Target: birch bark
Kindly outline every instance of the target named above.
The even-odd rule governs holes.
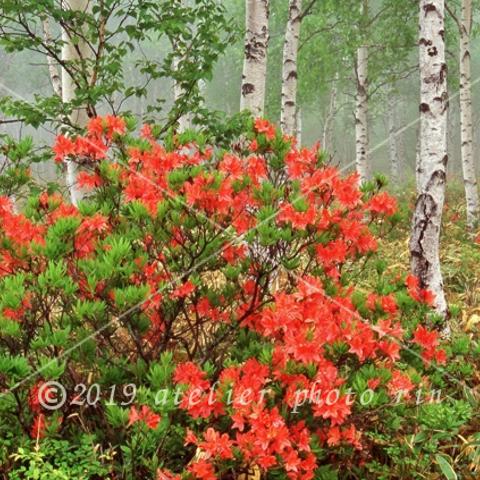
[[[439,247],[442,213],[444,203],[447,160],[447,114],[448,106],[447,83],[447,67],[445,62],[444,23],[444,0],[420,0],[420,10],[419,21],[420,25],[419,44],[420,76],[420,142],[419,169],[417,169],[419,192],[414,213],[410,243],[411,263],[412,273],[419,278],[421,287],[430,289],[435,295],[434,304],[437,312],[443,317],[447,317],[448,309],[443,288],[443,282],[440,265]]]
[[[357,80],[356,105],[355,118],[356,152],[356,170],[360,177],[360,183],[367,181],[369,176],[369,166],[368,151],[369,147],[368,126],[368,46],[360,46],[357,50],[356,72]]]
[[[180,133],[190,128],[191,124],[191,119],[189,113],[183,113],[178,119],[178,129]],[[174,102],[176,103],[185,96],[185,92],[181,84],[176,80],[174,80],[173,89],[174,98]],[[182,58],[179,56],[175,56],[173,63],[173,69],[176,71]],[[177,48],[174,43],[174,49]]]
[[[396,137],[397,145],[398,159],[399,177],[399,181],[402,181],[406,173],[405,169],[407,165],[407,155],[405,145],[405,134],[406,130],[405,125],[405,114],[404,105],[402,101],[397,107],[396,114],[397,112],[397,133]]]
[[[181,42],[177,41],[172,41],[172,46],[174,53],[173,66],[173,70],[176,72],[179,68],[180,63],[184,57],[184,52],[180,45]],[[186,112],[178,118],[178,131],[182,132],[190,128],[191,128],[192,119],[190,113]],[[180,82],[174,78],[173,89],[173,94],[175,103],[179,102],[185,95],[186,93]],[[180,7],[184,7],[184,0],[176,0],[177,5]]]
[[[62,80],[57,67],[54,60],[51,55],[47,55],[47,63],[49,71],[51,81],[53,89],[55,93],[58,97],[62,98]],[[53,47],[53,41],[50,30],[48,18],[45,18],[42,23],[44,34],[45,43],[47,47]]]
[[[92,57],[93,53],[90,47],[85,40],[83,32],[76,33],[71,29],[63,28],[62,33],[63,46],[62,47],[62,60],[65,64],[70,65],[70,69],[79,71],[81,62],[87,60]],[[67,174],[66,181],[70,194],[72,204],[77,205],[83,198],[85,193],[77,184],[78,167],[77,163],[71,161],[67,161]],[[75,100],[77,91],[77,84],[69,72],[64,68],[62,68],[61,76],[62,80],[61,90],[63,103],[68,103]],[[74,125],[81,128],[85,127],[88,121],[87,109],[84,105],[73,110],[70,116],[70,122]],[[87,12],[91,9],[91,0],[63,0],[62,5],[64,9],[74,11]]]
[[[296,134],[297,144],[299,148],[302,146],[302,131],[303,127],[302,116],[302,110],[299,108],[296,114]]]
[[[423,173],[422,164],[420,160],[420,155],[421,135],[420,122],[416,131],[416,137],[415,160],[415,170],[416,186],[417,194],[420,194],[421,190],[421,180]]]
[[[327,115],[326,113],[323,131],[322,136],[322,149],[326,151],[333,156],[334,150],[333,138],[334,128],[334,122],[337,109],[337,92],[338,72],[335,76],[335,79],[330,91],[330,98]]]
[[[249,110],[255,116],[262,116],[264,111],[266,74],[267,62],[267,52],[269,37],[269,0],[246,0],[246,27],[244,60],[241,90],[241,97],[240,110]]]
[[[390,92],[388,96],[388,103],[387,101],[388,109],[387,117],[388,123],[388,139],[390,162],[390,168],[392,184],[395,186],[398,186],[399,176],[399,157],[397,145],[396,124],[396,106],[394,98],[392,93]]]
[[[297,128],[296,122],[297,108],[297,65],[298,49],[301,21],[301,0],[290,0],[289,4],[288,19],[283,52],[282,79],[281,102],[282,100],[281,111],[281,123],[282,131],[288,135],[295,136]]]
[[[462,0],[460,30],[460,57],[459,61],[460,69],[460,113],[461,135],[461,154],[463,175],[467,208],[467,224],[469,229],[472,230],[478,225],[479,215],[479,200],[473,152],[473,130],[472,107],[471,78],[471,67],[470,40],[472,25],[472,0]]]

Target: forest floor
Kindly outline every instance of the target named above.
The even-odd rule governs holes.
[[[451,316],[450,325],[455,341],[450,344],[454,357],[445,367],[444,373],[440,372],[450,386],[455,397],[467,399],[471,395],[474,404],[478,406],[480,399],[480,367],[478,354],[472,355],[474,351],[480,352],[480,228],[474,234],[468,234],[466,227],[466,210],[462,187],[453,185],[449,187],[446,200],[441,238],[441,261],[444,285]],[[395,276],[409,271],[409,239],[416,194],[413,189],[409,189],[409,193],[396,193],[399,203],[401,220],[379,243],[378,257],[384,263],[386,272]],[[453,466],[464,473],[466,479],[480,478],[480,441],[478,435],[480,431],[480,416],[477,411],[469,423],[458,431],[455,442],[448,451]],[[375,260],[362,270],[358,280],[359,284],[367,286],[377,278],[375,271]],[[468,457],[470,463],[467,471],[461,470],[460,465]],[[448,381],[457,377],[460,381],[453,383]]]
[[[461,187],[453,185],[447,193],[443,221],[443,227],[441,239],[441,262],[445,288],[452,315],[452,327],[470,333],[476,333],[480,338],[480,230],[472,234],[467,234],[466,223],[465,203]],[[406,271],[409,267],[409,239],[411,224],[411,217],[414,210],[415,193],[398,195],[401,221],[385,238],[380,244],[379,249],[380,257],[386,261],[387,269],[394,271],[399,270]]]

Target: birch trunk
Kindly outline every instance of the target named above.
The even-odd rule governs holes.
[[[402,102],[397,107],[396,114],[397,112],[397,126],[398,128],[396,136],[398,157],[399,179],[400,183],[402,181],[406,172],[404,169],[407,167],[407,155],[405,145],[405,113]]]
[[[172,41],[172,46],[174,53],[173,66],[173,70],[176,72],[179,68],[180,63],[184,57],[184,49],[182,49],[179,41]],[[190,128],[191,128],[192,119],[190,113],[186,112],[178,118],[177,122],[178,124],[178,131],[182,132]],[[183,99],[186,93],[180,82],[174,79],[173,86],[173,91],[174,101],[176,105],[181,99]],[[184,6],[184,0],[176,0],[176,6],[180,8]]]
[[[460,113],[461,135],[461,157],[467,208],[467,224],[469,229],[472,230],[478,225],[479,215],[479,200],[474,160],[473,155],[473,130],[472,107],[471,80],[471,67],[470,40],[472,25],[472,0],[462,0],[462,8],[460,28]]]
[[[179,117],[177,121],[178,123],[178,129],[180,133],[190,128],[191,124],[191,119],[189,113],[185,113]],[[181,84],[176,80],[174,80],[173,88],[174,100],[175,103],[179,102],[184,96],[185,92]],[[173,62],[173,68],[176,72],[182,57],[176,56]],[[175,50],[177,48],[175,44],[173,44]]]
[[[420,151],[419,192],[414,213],[410,246],[412,272],[419,278],[421,287],[431,290],[435,296],[434,302],[437,313],[445,318],[449,313],[443,289],[443,282],[440,265],[439,244],[446,178],[446,168],[448,160],[447,149],[447,123],[448,97],[447,92],[444,33],[444,0],[420,0],[420,24],[419,47],[420,73]]]
[[[62,80],[60,75],[56,64],[54,59],[51,55],[47,55],[47,62],[51,81],[54,92],[58,97],[62,98]],[[45,18],[42,23],[44,34],[45,43],[48,48],[53,48],[53,41],[50,30],[48,18]]]
[[[330,92],[330,98],[327,115],[326,113],[322,137],[322,149],[326,151],[332,155],[334,147],[333,143],[334,121],[337,108],[337,88],[338,74],[336,74],[335,79]]]
[[[83,35],[76,35],[72,30],[63,28],[62,37],[63,42],[62,51],[62,61],[69,65],[71,70],[77,70],[80,68],[79,64],[81,60],[88,60],[93,54],[89,46],[83,38]],[[71,161],[67,161],[67,177],[66,181],[70,194],[72,204],[77,205],[83,198],[85,193],[77,184],[78,167],[77,163]],[[62,99],[65,104],[71,102],[76,98],[77,85],[74,79],[66,69],[62,67]],[[73,110],[70,116],[70,120],[71,124],[81,128],[85,127],[88,121],[87,107],[78,107]],[[90,10],[91,6],[91,0],[63,0],[62,4],[64,9],[68,10],[85,12]]]
[[[416,131],[417,138],[416,142],[415,157],[415,170],[416,186],[417,194],[420,194],[421,190],[421,180],[423,173],[422,164],[420,160],[421,132],[420,123]]]
[[[296,134],[297,144],[299,148],[301,147],[302,143],[302,124],[303,126],[302,117],[302,110],[299,108],[296,114]]]
[[[297,96],[297,64],[298,48],[301,20],[301,0],[290,0],[287,27],[285,37],[283,53],[282,80],[281,101],[282,99],[281,112],[281,125],[282,131],[288,135],[292,136],[296,135]]]
[[[262,116],[264,110],[267,61],[267,52],[269,37],[269,27],[268,23],[269,15],[269,0],[246,0],[246,28],[244,61],[242,78],[240,110],[249,110],[255,116]]]
[[[356,73],[357,83],[355,121],[356,149],[356,170],[360,177],[360,183],[367,182],[369,175],[369,168],[368,151],[369,147],[368,130],[368,81],[367,77],[368,73],[368,46],[362,46],[357,49]]]
[[[393,93],[391,91],[388,96],[388,103],[387,101],[388,109],[387,117],[388,123],[388,139],[390,162],[391,179],[394,186],[398,186],[399,176],[399,156],[397,146],[396,123],[396,105],[393,97]]]

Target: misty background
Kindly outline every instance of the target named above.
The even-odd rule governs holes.
[[[298,99],[302,145],[309,145],[322,141],[329,115],[331,123],[331,145],[328,152],[333,163],[340,166],[348,166],[355,161],[355,76],[352,57],[343,54],[341,28],[330,18],[322,18],[322,12],[312,12],[303,22],[301,31],[298,72]],[[370,85],[369,100],[371,171],[389,175],[389,115],[393,116],[402,183],[413,184],[415,176],[415,163],[418,129],[418,101],[419,97],[418,52],[416,41],[417,20],[414,16],[406,27],[412,32],[411,41],[393,79],[391,65],[387,60],[382,67],[382,51],[378,52],[374,75],[377,81]],[[231,115],[239,111],[243,56],[245,13],[245,2],[240,0],[226,0],[224,4],[227,14],[235,24],[237,33],[234,41],[215,65],[213,76],[202,88],[206,108]],[[52,87],[45,56],[28,51],[9,53],[0,48],[0,96],[6,95],[20,99],[33,100],[36,95],[52,95]],[[265,116],[276,124],[280,123],[282,51],[288,12],[288,1],[273,0],[271,5]],[[449,68],[449,94],[450,100],[448,138],[449,161],[448,172],[450,181],[461,180],[460,133],[458,82],[458,35],[451,24],[447,34],[447,56]],[[162,78],[153,80],[148,84],[148,93],[144,98],[130,99],[122,105],[122,111],[129,111],[141,120],[146,114],[148,105],[161,97],[165,100],[163,108],[167,113],[173,104],[173,80]],[[125,76],[132,85],[140,83],[143,75],[135,66],[137,59],[150,57],[163,58],[171,51],[171,44],[162,40],[144,43],[141,49],[125,58]],[[477,158],[480,145],[480,40],[475,29],[472,39],[472,83],[474,122],[474,149]],[[1,117],[0,133],[6,133],[18,138],[28,135],[41,143],[52,144],[56,133],[54,129],[44,125],[37,129],[18,123],[9,123],[7,117]],[[52,163],[33,166],[35,177],[44,181],[55,178],[55,167]],[[335,105],[332,111],[332,95],[336,95]]]

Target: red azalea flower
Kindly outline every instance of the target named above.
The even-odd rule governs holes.
[[[392,379],[388,382],[387,387],[390,395],[395,396],[400,395],[408,401],[411,397],[410,393],[413,389],[415,385],[414,385],[409,376],[405,374],[398,370],[394,370],[392,374]]]
[[[255,185],[258,185],[261,178],[266,178],[267,174],[267,168],[265,160],[263,158],[256,156],[249,157],[246,170],[248,175],[249,175]]]
[[[327,435],[327,444],[330,446],[338,446],[340,443],[342,438],[340,428],[336,426],[334,427],[329,428]]]
[[[124,119],[120,117],[111,115],[105,115],[105,122],[107,129],[107,135],[110,139],[114,134],[122,135],[126,132],[126,125]]]
[[[186,446],[190,444],[197,445],[198,441],[197,437],[196,436],[193,432],[193,431],[188,428],[187,427],[186,432],[184,446]]]
[[[440,365],[445,365],[447,360],[447,355],[445,350],[441,349],[440,350],[436,350],[434,354],[434,360]]]
[[[201,480],[216,480],[215,470],[212,464],[208,461],[201,459],[203,460],[198,460],[192,463],[188,467],[188,471],[192,473],[195,477]]]
[[[222,160],[219,165],[219,171],[224,173],[228,176],[233,180],[242,178],[244,174],[244,169],[242,163],[239,158],[233,155],[229,154],[225,154]]]
[[[356,428],[354,424],[352,424],[347,428],[342,430],[342,437],[345,441],[353,446],[358,450],[362,450],[361,437],[361,432],[359,432]]]
[[[424,289],[420,288],[420,281],[415,275],[409,274],[406,279],[406,283],[408,292],[411,297],[416,301],[428,305],[433,305],[435,299],[435,295],[431,291]]]
[[[53,146],[53,150],[55,154],[55,162],[60,162],[64,160],[67,156],[75,154],[76,150],[74,142],[69,138],[64,135],[57,135],[55,145]]]
[[[276,130],[274,125],[273,125],[265,119],[261,118],[257,118],[255,121],[255,128],[258,133],[262,133],[266,135],[267,140],[272,140],[275,138],[276,134]]]
[[[232,459],[233,457],[232,446],[233,448],[233,443],[229,437],[227,433],[221,434],[212,428],[208,428],[204,435],[204,441],[199,443],[199,447],[207,454],[206,458],[214,457],[218,457],[222,459]]]
[[[395,198],[391,196],[386,192],[382,192],[372,197],[368,203],[368,207],[372,213],[383,214],[389,216],[393,215],[397,209],[397,202]]]
[[[166,469],[158,469],[156,473],[156,477],[155,480],[181,480],[181,476],[176,474],[174,474],[170,471]]]
[[[209,384],[208,380],[206,380],[206,372],[200,369],[197,365],[192,362],[185,362],[179,364],[176,368],[174,374],[174,381],[177,383],[181,383],[192,386],[198,387],[203,389],[208,388]]]
[[[369,379],[367,382],[368,387],[373,390],[374,390],[377,388],[381,381],[381,379],[377,377],[376,377]]]
[[[438,344],[438,333],[434,331],[430,331],[421,325],[418,325],[414,333],[413,342],[421,346],[426,349],[435,348]]]
[[[175,298],[182,298],[186,297],[195,291],[196,287],[195,286],[191,281],[187,281],[182,285],[176,288],[172,293],[172,297]]]
[[[90,119],[87,125],[87,131],[90,136],[102,136],[104,131],[104,122],[102,117],[99,116],[94,118]]]
[[[129,414],[129,418],[128,427],[138,422],[143,422],[148,428],[152,429],[156,429],[161,419],[159,415],[152,412],[150,408],[146,405],[143,405],[139,411],[135,406],[131,407]]]
[[[108,149],[107,145],[99,138],[95,137],[77,137],[75,141],[75,153],[79,156],[84,156],[96,161],[106,158],[107,153]]]
[[[92,233],[101,233],[105,232],[109,230],[108,218],[100,213],[97,213],[90,217],[86,217],[82,222],[78,230],[79,233],[83,233],[87,232]]]
[[[145,139],[152,141],[154,140],[151,126],[148,124],[144,124],[141,129],[140,132],[140,136]]]
[[[80,187],[86,189],[91,190],[98,187],[102,184],[102,178],[97,174],[91,174],[85,171],[80,171],[77,176],[77,182]]]

